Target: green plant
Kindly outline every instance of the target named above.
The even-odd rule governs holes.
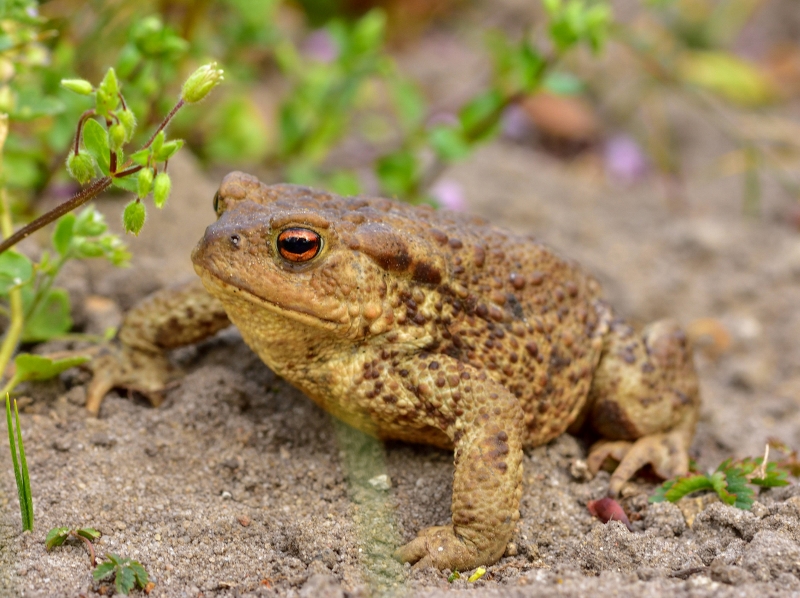
[[[62,80],[63,87],[82,96],[94,96],[94,108],[85,111],[80,119],[67,163],[68,173],[81,184],[92,182],[69,200],[12,234],[11,217],[4,188],[0,188],[0,223],[5,240],[0,245],[1,252],[39,228],[61,217],[52,236],[53,254],[45,250],[36,265],[24,255],[11,251],[0,254],[0,299],[7,299],[9,326],[0,349],[0,372],[4,372],[18,343],[22,341],[41,341],[66,333],[71,327],[68,299],[65,291],[53,287],[56,276],[69,259],[103,257],[117,265],[123,265],[130,256],[119,238],[107,232],[107,226],[100,214],[90,206],[77,215],[69,213],[113,185],[137,194],[124,210],[123,221],[126,230],[137,235],[144,223],[145,209],[142,201],[152,194],[155,207],[162,208],[169,194],[171,185],[166,169],[169,159],[182,147],[182,140],[166,140],[165,130],[173,117],[184,105],[202,100],[222,79],[222,71],[213,63],[196,70],[185,82],[178,102],[143,146],[129,157],[125,158],[125,145],[133,138],[137,120],[127,105],[114,70],[110,68],[97,88],[83,79]],[[53,375],[86,359],[52,361],[47,358],[22,354],[17,356],[17,371],[4,386],[7,393],[21,380],[40,379]],[[7,133],[7,119],[0,119],[0,153]]]
[[[65,527],[57,527],[50,530],[46,536],[45,545],[47,551],[64,544],[68,539],[73,538],[82,541],[90,555],[91,565],[93,568],[97,566],[93,542],[101,537],[102,534],[96,529],[88,527],[72,529]]]
[[[19,500],[23,530],[32,532],[34,523],[34,515],[30,482],[19,420],[19,415],[16,402],[14,400],[14,411],[16,427],[16,436],[12,427],[11,406],[10,398],[6,394],[6,409],[8,433],[13,465]]]
[[[283,168],[283,178],[292,182],[323,185],[343,193],[358,193],[360,186],[359,178],[350,170],[330,168],[325,161],[354,123],[366,120],[387,131],[378,135],[374,170],[382,193],[412,202],[429,201],[428,190],[447,165],[467,157],[480,144],[491,139],[499,132],[501,118],[506,108],[544,85],[565,53],[582,43],[599,52],[605,39],[610,22],[610,10],[604,1],[548,0],[546,4],[550,22],[548,34],[552,51],[540,50],[528,36],[515,43],[499,32],[489,37],[489,47],[494,59],[492,83],[463,103],[449,122],[432,123],[430,109],[417,87],[400,73],[384,46],[385,15],[376,9],[350,24],[334,19],[324,29],[332,48],[325,60],[304,56],[293,43],[284,40],[276,47],[276,60],[291,85],[280,107],[278,150],[272,161]],[[370,121],[369,102],[364,99],[376,85],[389,97],[394,118],[389,121],[379,107],[373,107]],[[388,148],[384,139],[397,139]]]
[[[109,553],[104,557],[106,561],[98,565],[93,573],[93,578],[98,581],[113,575],[116,591],[124,595],[128,595],[133,588],[138,587],[143,589],[148,585],[149,579],[147,572],[142,565],[138,561],[122,557],[113,553]]]
[[[712,474],[690,474],[666,481],[649,500],[654,503],[666,501],[675,502],[694,492],[708,490],[715,492],[723,502],[741,509],[749,510],[754,500],[755,492],[752,486],[764,488],[788,485],[788,470],[780,467],[778,463],[766,461],[768,454],[763,458],[747,458],[739,460],[726,459]]]

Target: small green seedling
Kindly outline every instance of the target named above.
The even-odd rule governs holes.
[[[81,540],[84,544],[88,551],[91,559],[91,566],[96,568],[96,559],[93,542],[101,537],[102,533],[95,529],[87,527],[83,528],[71,529],[67,527],[57,527],[50,530],[46,537],[46,549],[49,551],[56,547],[63,545],[68,539],[72,538]]]
[[[713,490],[724,503],[748,511],[753,504],[755,493],[753,486],[764,488],[789,485],[787,479],[789,471],[775,462],[768,462],[769,446],[764,457],[736,460],[728,459],[721,463],[713,474],[690,474],[666,481],[649,500],[654,503],[666,501],[675,502],[692,493],[703,490]]]
[[[30,482],[23,443],[16,400],[14,402],[14,409],[16,428],[16,440],[12,426],[11,402],[7,393],[6,398],[6,409],[8,433],[13,465],[18,493],[23,527],[24,531],[33,531],[34,515]],[[19,453],[19,461],[17,454],[17,446]]]
[[[113,574],[115,578],[114,582],[117,593],[127,595],[137,586],[143,590],[150,580],[147,573],[142,565],[138,561],[122,557],[113,553],[110,553],[105,556],[106,561],[97,566],[93,573],[93,578],[98,581],[110,576]]]
[[[453,570],[447,579],[449,583],[452,583],[457,580],[460,579],[461,576],[458,570]]]

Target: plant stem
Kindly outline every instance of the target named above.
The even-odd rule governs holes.
[[[89,552],[91,560],[91,567],[95,568],[97,564],[95,551],[92,542],[85,537],[79,534],[74,531],[69,532],[74,536],[82,540],[86,546],[86,547]]]
[[[150,147],[158,134],[167,127],[169,123],[172,119],[177,113],[185,104],[184,100],[181,98],[163,120],[156,130],[142,148],[142,149],[146,149]]]
[[[11,288],[9,292],[10,320],[9,325],[0,347],[0,378],[4,375],[13,354],[18,344],[22,331],[24,322],[21,292],[20,288]],[[7,240],[13,234],[13,227],[5,187],[1,187],[0,192],[0,231]],[[2,154],[8,130],[8,117],[5,113],[0,118],[0,176],[3,168]]]
[[[0,245],[0,253],[5,251],[37,230],[84,204],[104,191],[111,186],[112,181],[111,177],[104,177],[97,180],[89,186],[84,188],[79,191],[71,198],[28,224],[12,235],[6,238]]]

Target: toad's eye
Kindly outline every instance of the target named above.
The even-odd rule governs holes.
[[[322,240],[319,234],[312,230],[303,228],[291,228],[281,232],[277,239],[277,246],[281,256],[286,260],[297,263],[309,261],[319,253],[322,245]]]
[[[216,192],[213,199],[213,207],[214,211],[217,215],[218,217],[220,214],[220,202],[221,198],[220,197],[219,192]]]

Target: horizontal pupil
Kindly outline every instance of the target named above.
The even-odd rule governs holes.
[[[298,254],[302,254],[316,247],[318,241],[299,237],[290,237],[282,240],[282,245],[285,250],[291,253]]]

